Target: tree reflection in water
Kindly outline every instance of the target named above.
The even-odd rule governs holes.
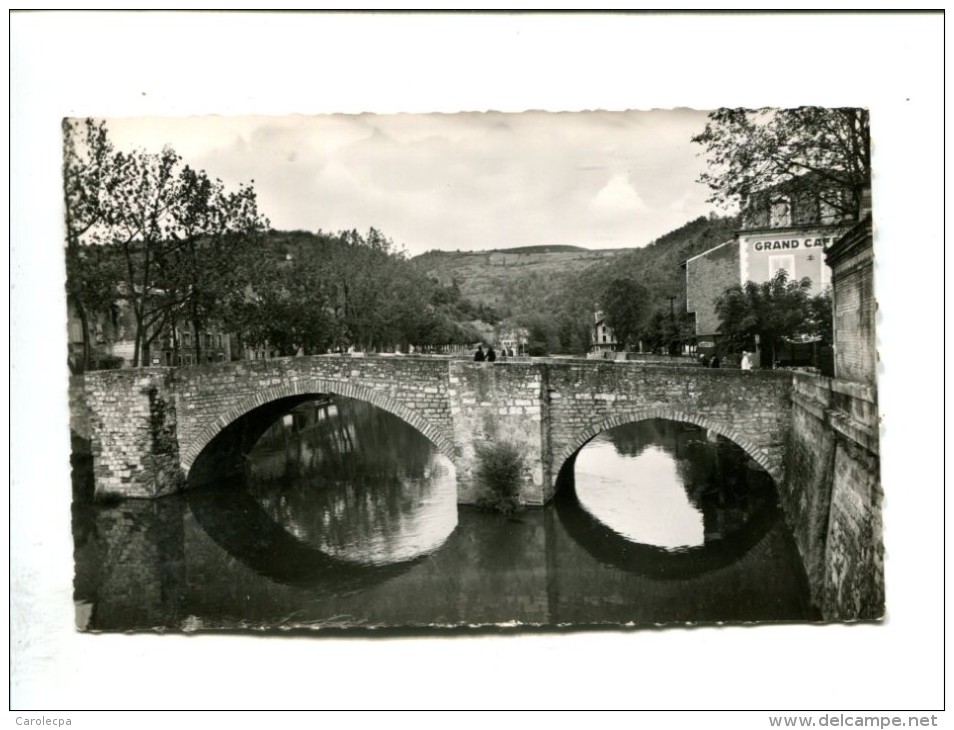
[[[334,557],[364,564],[384,564],[408,560],[438,548],[457,525],[456,476],[453,465],[427,439],[393,415],[371,405],[341,397],[305,403],[271,426],[248,456],[247,488],[271,518],[299,539]]]

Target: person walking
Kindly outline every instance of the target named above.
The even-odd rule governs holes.
[[[489,345],[486,355],[486,361],[490,362],[494,362],[496,359],[496,353],[492,345]]]
[[[742,355],[741,364],[741,370],[752,370],[753,365],[751,355],[748,351],[743,351]]]
[[[482,362],[486,360],[485,354],[483,350],[482,345],[479,344],[474,356],[474,362]]]

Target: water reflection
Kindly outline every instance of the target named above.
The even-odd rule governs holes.
[[[738,560],[781,519],[773,479],[736,444],[694,425],[662,420],[647,420],[610,429],[588,443],[564,469],[558,486],[560,517],[567,529],[593,554],[603,561],[624,569],[665,578],[698,575]]]
[[[653,444],[634,457],[620,457],[610,437],[599,437],[584,448],[577,457],[575,472],[578,497],[584,509],[625,537],[640,543],[672,549],[704,545],[705,540],[703,513],[691,500],[681,481],[676,462],[664,448]]]
[[[298,539],[334,557],[360,564],[381,565],[405,561],[433,551],[445,541],[457,525],[456,474],[452,463],[421,435],[391,414],[364,403],[342,398],[303,404],[273,425],[249,454],[248,490],[270,517]]]
[[[246,472],[157,501],[132,500],[113,505],[92,504],[87,490],[78,490],[74,507],[77,620],[82,629],[107,631],[166,628],[191,631],[204,628],[450,626],[515,622],[536,625],[816,619],[795,546],[775,506],[774,490],[760,491],[744,456],[712,447],[703,432],[676,425],[644,424],[640,429],[609,432],[601,441],[599,462],[574,476],[572,467],[562,472],[555,503],[510,518],[464,506],[457,508],[453,469],[421,434],[394,417],[363,404],[338,399],[308,403],[282,415],[247,455]],[[679,525],[672,535],[651,532],[606,516],[582,475],[603,473],[604,500],[613,492],[605,464],[623,457],[663,485],[681,479],[681,491],[640,507],[650,522]],[[625,516],[635,511],[625,498],[612,509]]]

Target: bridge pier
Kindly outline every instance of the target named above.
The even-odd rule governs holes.
[[[547,370],[531,363],[508,363],[503,368],[487,363],[450,362],[448,398],[458,452],[455,461],[458,483],[458,502],[472,504],[487,495],[474,477],[482,448],[492,448],[496,445],[512,445],[520,453],[523,465],[519,488],[519,500],[526,505],[542,506],[553,494],[553,481],[549,449]]]
[[[173,371],[169,369],[138,369],[91,372],[84,377],[84,388],[94,475],[96,497],[155,498],[179,491],[186,482],[180,463],[177,432],[177,408]]]

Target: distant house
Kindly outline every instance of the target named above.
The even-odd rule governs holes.
[[[155,366],[173,366],[226,361],[238,358],[239,352],[235,336],[212,324],[198,334],[190,322],[180,321],[173,326],[166,326],[154,336],[149,344],[148,364]],[[94,367],[101,367],[104,362],[110,362],[110,366],[131,367],[135,356],[136,320],[128,301],[118,298],[105,312],[95,312],[88,315],[88,327]],[[84,340],[82,323],[73,302],[68,302],[68,336],[69,358],[76,370],[82,361]]]
[[[507,355],[525,355],[529,337],[529,331],[525,328],[510,328],[499,332],[497,336],[497,341],[500,348],[506,350]]]
[[[605,316],[601,310],[594,313],[594,323],[592,329],[592,339],[590,351],[594,353],[611,352],[615,351],[619,349],[619,344],[611,327],[606,324]]]

